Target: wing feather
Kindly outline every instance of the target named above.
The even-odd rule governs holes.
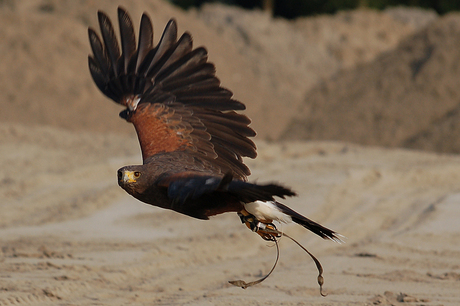
[[[153,49],[153,27],[150,19],[146,13],[144,13],[141,18],[141,22],[139,32],[139,39],[136,58],[136,64],[134,70],[136,73],[138,70],[140,65],[145,58],[149,51]]]
[[[108,16],[104,12],[100,11],[98,13],[98,17],[101,33],[104,43],[106,52],[110,61],[110,65],[113,72],[117,77],[118,75],[117,66],[118,60],[120,57],[120,51],[118,41],[116,37],[114,29],[112,24]]]
[[[172,50],[177,40],[177,25],[174,19],[171,19],[166,26],[159,43],[156,48],[151,51],[153,51],[151,57],[146,74],[148,77],[153,78],[163,66],[168,59],[167,55],[172,52]]]
[[[99,37],[93,29],[89,28],[88,32],[90,43],[94,57],[95,58],[91,57],[98,66],[100,71],[102,72],[104,77],[108,81],[109,70],[110,64],[108,60],[108,57],[106,53],[102,43]]]
[[[163,80],[162,84],[163,86],[163,90],[168,91],[173,91],[177,95],[186,94],[191,93],[189,94],[193,94],[196,92],[206,92],[212,90],[216,87],[220,86],[220,81],[216,78],[205,78],[192,76],[187,78],[178,78],[171,81],[167,80]]]
[[[213,162],[221,169],[222,173],[223,174],[227,172],[232,174],[236,178],[244,180],[250,173],[249,169],[243,162],[241,156],[237,155],[219,144],[215,144],[214,149],[219,158]]]
[[[132,20],[126,11],[120,7],[118,9],[118,18],[119,22],[120,34],[122,49],[122,53],[121,57],[123,70],[124,74],[128,74],[128,66],[131,58],[136,51],[136,42]]]
[[[120,115],[134,125],[140,142],[144,163],[150,163],[157,154],[170,154],[177,151],[186,152],[192,159],[187,159],[219,175],[227,173],[238,179],[245,179],[250,173],[249,168],[242,162],[242,157],[256,157],[256,147],[248,137],[255,137],[255,132],[249,127],[250,121],[246,116],[236,113],[235,110],[245,110],[245,105],[232,98],[233,94],[230,90],[221,87],[220,80],[216,77],[214,64],[208,62],[207,50],[203,47],[193,49],[192,36],[186,32],[178,40],[176,20],[171,19],[166,26],[158,44],[153,46],[153,27],[150,19],[146,13],[142,15],[137,44],[133,24],[128,12],[119,6],[118,15],[120,38],[120,46],[109,18],[104,12],[98,12],[98,17],[102,40],[93,29],[87,30],[93,55],[89,56],[88,63],[93,80],[101,91],[114,101],[127,107]]]
[[[164,75],[170,76],[180,72],[178,69],[177,64],[182,62],[183,58],[187,58],[190,53],[191,55],[193,46],[191,37],[188,33],[184,33],[181,37],[168,56],[167,59],[159,70],[156,74],[155,78],[159,81],[164,79]]]
[[[207,132],[212,135],[213,142],[221,144],[221,145],[234,153],[242,156],[246,156],[252,158],[256,158],[255,145],[252,141],[247,138],[241,136],[241,135],[226,127],[221,125],[215,125],[207,124]]]
[[[97,64],[93,57],[89,56],[88,59],[89,69],[92,77],[95,83],[100,90],[105,89],[108,80],[107,79],[107,74],[102,71],[100,66],[98,65]]]
[[[188,50],[184,50],[185,46],[181,48],[176,52],[172,53],[170,58],[165,64],[162,70],[158,74],[157,79],[159,83],[163,83],[174,78],[186,77],[192,73],[194,69],[198,67],[202,64],[206,63],[207,59],[207,52],[203,48],[199,48],[192,51],[192,46],[190,40],[190,44]],[[176,54],[181,51],[186,51],[182,54]],[[188,34],[188,38],[192,39],[191,38]],[[180,57],[176,56],[180,55]]]
[[[229,128],[243,136],[252,137],[256,135],[255,131],[248,128],[249,123],[250,125],[250,120],[245,116],[240,115],[235,112],[226,112],[219,116],[209,112],[201,112],[200,117],[207,126],[210,123],[218,124],[222,126],[225,126]]]

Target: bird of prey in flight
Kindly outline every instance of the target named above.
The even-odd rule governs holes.
[[[228,212],[236,212],[247,226],[266,240],[273,240],[280,235],[272,221],[297,223],[323,238],[340,241],[337,233],[301,215],[278,201],[275,197],[282,198],[296,195],[293,191],[278,184],[257,184],[246,181],[250,171],[243,161],[243,157],[256,158],[256,146],[251,139],[256,133],[249,125],[251,121],[247,116],[237,112],[246,109],[244,104],[232,98],[232,92],[222,87],[215,73],[215,66],[207,60],[207,50],[203,47],[193,48],[191,35],[187,32],[178,38],[176,20],[170,19],[157,45],[153,44],[153,25],[147,14],[142,15],[137,40],[132,20],[124,8],[118,7],[118,18],[120,39],[119,43],[109,17],[104,12],[98,11],[100,37],[92,27],[88,31],[92,54],[88,57],[90,73],[96,85],[106,96],[124,107],[119,116],[133,124],[138,136],[144,164],[125,166],[118,170],[118,184],[128,193],[140,201],[200,219],[207,219],[212,216]]]

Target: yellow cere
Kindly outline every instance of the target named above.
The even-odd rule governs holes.
[[[134,176],[134,172],[132,171],[125,171],[124,176],[124,181],[130,183],[136,182],[136,180]]]

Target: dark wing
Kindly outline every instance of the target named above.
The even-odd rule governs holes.
[[[233,180],[232,174],[227,174],[223,176],[216,176],[204,174],[198,174],[195,172],[183,172],[166,176],[158,180],[156,184],[159,188],[166,188],[168,197],[171,201],[171,209],[199,219],[208,219],[208,217],[218,214],[232,211],[237,212],[245,209],[241,203],[249,203],[257,200],[268,201],[274,201],[274,195],[283,198],[286,196],[293,196],[296,194],[289,189],[276,184],[257,185],[239,180]]]
[[[89,57],[89,68],[94,81],[100,90],[107,96],[127,108],[119,115],[133,123],[137,131],[145,164],[156,154],[182,150],[194,155],[196,162],[211,163],[220,169],[221,174],[230,173],[236,178],[243,179],[251,173],[242,161],[242,157],[256,157],[256,147],[248,137],[255,136],[255,132],[249,127],[250,121],[247,117],[234,111],[246,109],[244,104],[232,99],[232,92],[220,86],[220,81],[215,77],[215,66],[207,61],[207,49],[200,47],[193,50],[191,34],[185,33],[177,40],[177,26],[174,20],[169,21],[158,44],[153,46],[153,28],[149,17],[144,13],[140,22],[139,39],[137,45],[132,20],[124,9],[118,8],[118,15],[121,43],[120,47],[112,24],[106,14],[98,12],[102,40],[91,27],[88,32],[93,55]]]

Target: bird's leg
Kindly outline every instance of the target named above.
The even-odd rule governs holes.
[[[238,212],[238,216],[240,217],[241,222],[247,226],[251,231],[256,232],[257,230],[258,225],[259,221],[252,215],[247,212],[248,211],[242,210],[244,211]]]
[[[281,232],[277,231],[276,227],[273,223],[269,222],[263,222],[259,221],[256,217],[249,213],[245,210],[238,212],[238,214],[241,220],[251,231],[255,232],[261,236],[265,240],[270,241],[274,241],[281,236]]]

